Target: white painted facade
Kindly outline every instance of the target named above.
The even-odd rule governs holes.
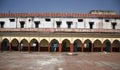
[[[46,18],[41,17],[37,17],[31,18],[32,17],[20,18],[21,17],[17,18],[13,18],[10,17],[6,18],[0,18],[0,22],[4,22],[4,28],[21,28],[20,21],[24,21],[25,22],[24,27],[25,28],[35,28],[35,21],[39,21],[40,23],[38,28],[57,28],[57,26],[56,22],[59,21],[61,22],[60,28],[68,28],[67,22],[72,22],[71,27],[72,28],[88,28],[89,30],[90,26],[89,22],[93,22],[94,23],[93,25],[93,29],[112,29],[112,23],[114,22],[116,23],[115,28],[116,29],[120,29],[120,19],[116,19],[112,18],[114,19],[102,18],[104,19],[96,18],[60,18],[62,17],[58,18],[54,18],[44,17]],[[78,21],[78,19],[82,19],[84,21],[80,22]],[[13,22],[10,21],[10,19],[15,19],[15,21]],[[45,19],[50,19],[50,21],[46,21]],[[106,20],[109,20],[109,22],[104,21]]]

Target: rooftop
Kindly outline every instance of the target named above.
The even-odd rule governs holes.
[[[2,18],[7,17],[64,17],[71,18],[69,17],[75,18],[73,17],[78,18],[120,18],[120,15],[112,14],[88,14],[74,13],[0,13],[0,17]]]
[[[107,14],[116,15],[116,12],[111,10],[92,10],[88,13],[93,14]]]

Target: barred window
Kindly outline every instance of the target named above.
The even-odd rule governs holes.
[[[58,28],[60,28],[60,26],[62,22],[60,21],[56,21],[57,27]]]
[[[5,22],[4,21],[0,21],[0,28],[4,28],[4,24]]]
[[[35,24],[35,28],[39,28],[40,21],[36,21],[34,22]]]

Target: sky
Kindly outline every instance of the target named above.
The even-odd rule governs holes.
[[[53,13],[54,12],[65,13],[65,12],[69,13],[73,12],[71,13],[89,13],[91,9],[92,10],[113,10],[118,14],[120,14],[120,0],[0,0],[0,11],[1,13],[6,12],[21,13],[30,13],[43,12],[41,13],[45,12],[49,12]]]

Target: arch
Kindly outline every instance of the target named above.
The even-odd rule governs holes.
[[[58,49],[59,44],[58,40],[54,39],[52,41],[51,39],[50,46],[50,51],[53,52],[58,52],[59,48]]]
[[[69,38],[62,38],[60,39],[61,43],[65,40],[67,40],[71,43],[74,43],[71,41],[74,41],[70,39],[72,38],[67,37]]]
[[[17,39],[16,38],[12,40],[11,43],[11,50],[16,51],[18,51],[19,45],[19,43]]]
[[[2,45],[1,50],[4,51],[8,51],[9,49],[10,44],[9,46],[9,40],[6,38],[2,40]]]
[[[21,40],[20,45],[20,50],[23,51],[28,51],[28,45],[29,47],[28,43],[29,44],[27,40],[26,39],[22,39],[24,40]]]
[[[83,51],[81,50],[82,48],[82,41],[78,39],[76,39],[73,44],[74,45],[73,50],[74,52]]]
[[[88,39],[87,38],[84,42],[84,51],[87,52],[91,52],[92,50],[92,41]]]
[[[107,38],[103,43],[103,51],[110,52],[111,43]]]
[[[118,40],[114,40],[112,44],[112,51],[115,52],[120,52],[119,50],[120,46],[120,41]]]
[[[36,39],[32,39],[30,42],[30,47],[31,51],[38,51],[38,41]]]
[[[40,51],[49,51],[48,46],[49,46],[49,42],[45,39],[44,39],[40,41]]]
[[[62,51],[65,52],[69,52],[70,50],[70,41],[68,39],[64,39],[62,42]]]
[[[50,42],[53,40],[55,40],[59,42],[57,43],[61,43],[61,39],[56,37],[53,37],[49,39],[49,43]]]
[[[94,52],[101,52],[102,44],[102,42],[98,39],[96,40],[95,40],[93,44],[94,46]]]

